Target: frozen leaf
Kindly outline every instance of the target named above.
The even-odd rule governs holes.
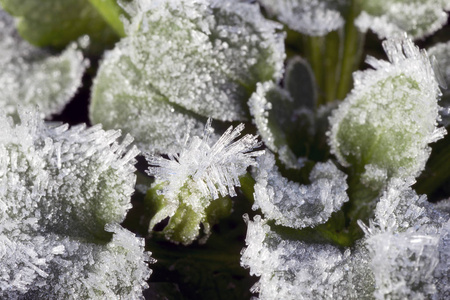
[[[363,31],[370,29],[376,33],[381,39],[391,37],[406,32],[411,36],[416,39],[422,38],[433,33],[446,24],[448,15],[444,10],[450,10],[450,6],[447,0],[376,0],[374,1],[360,1],[363,11],[355,21],[356,25]]]
[[[70,128],[65,125],[54,127],[44,124],[37,112],[19,110],[20,123],[16,124],[2,113],[0,117],[0,171],[0,287],[0,298],[16,299],[21,297],[29,299],[94,298],[138,298],[151,271],[147,267],[148,254],[143,253],[143,241],[136,239],[133,234],[121,228],[118,223],[122,221],[130,204],[130,198],[135,181],[134,168],[134,158],[138,153],[137,149],[128,147],[132,140],[127,136],[121,144],[117,142],[121,132],[113,131],[104,131],[98,126],[87,129],[82,126]]]
[[[335,246],[326,244],[312,244],[286,236],[272,229],[266,221],[257,216],[251,221],[246,219],[248,227],[246,242],[247,247],[242,251],[241,265],[250,269],[250,274],[260,276],[260,280],[253,288],[253,292],[258,292],[260,299],[364,299],[371,297],[370,293],[373,288],[373,278],[367,267],[367,254],[361,246],[353,251],[349,249],[343,252]]]
[[[94,0],[66,0],[62,1],[56,0],[48,0],[44,1],[34,0],[24,0],[19,2],[12,0],[1,0],[0,2],[5,10],[17,18],[17,23],[18,31],[23,38],[32,44],[41,47],[46,46],[50,46],[58,48],[64,48],[71,42],[76,40],[83,35],[89,35],[95,47],[102,49],[107,45],[113,44],[118,38],[118,34],[123,33],[119,19],[119,8],[116,2],[111,0],[102,1]]]
[[[335,165],[330,161],[323,163],[317,163],[310,175],[311,185],[301,185],[295,182],[289,181],[280,174],[275,164],[274,156],[268,153],[258,159],[259,168],[254,172],[256,173],[255,198],[255,203],[252,209],[261,209],[267,219],[272,220],[281,225],[299,229],[306,227],[313,227],[319,224],[325,223],[330,217],[332,213],[338,211],[344,202],[348,201],[348,197],[346,193],[347,186],[346,179],[346,175],[337,169]]]
[[[291,29],[308,35],[317,36],[322,36],[343,26],[344,21],[340,13],[337,9],[336,1],[326,0],[260,0],[259,2],[264,6],[270,15],[276,16],[278,20],[286,24]]]
[[[270,82],[257,85],[257,89],[248,102],[251,115],[261,137],[267,147],[279,155],[281,161],[287,166],[291,168],[300,168],[302,164],[297,161],[297,155],[293,152],[290,137],[294,136],[290,134],[298,127],[311,129],[313,120],[311,118],[312,112],[303,107],[293,100],[289,93]],[[294,140],[301,139],[301,137],[296,136]]]
[[[180,1],[168,0],[155,2],[146,0],[139,0],[126,7],[132,19],[125,26],[127,37],[121,40],[112,51],[105,56],[94,84],[90,112],[91,120],[95,123],[101,123],[108,128],[120,128],[136,137],[140,148],[160,152],[178,152],[180,145],[176,141],[177,132],[186,132],[190,129],[193,135],[198,135],[207,116],[222,120],[244,120],[248,118],[247,100],[256,88],[257,83],[271,80],[278,81],[282,74],[284,55],[283,35],[278,33],[279,25],[263,18],[257,5],[233,1],[184,0]]]
[[[81,78],[89,62],[84,59],[82,54],[75,44],[71,44],[59,55],[53,56],[43,50],[38,49],[30,45],[19,37],[14,26],[14,19],[0,9],[0,50],[2,54],[0,58],[0,91],[0,108],[8,114],[17,117],[16,106],[18,102],[23,106],[39,106],[43,114],[47,117],[60,112],[73,96],[81,84]]]
[[[189,244],[199,235],[200,222],[204,224],[206,234],[209,235],[210,221],[216,221],[214,215],[221,216],[231,211],[231,205],[227,196],[236,196],[235,186],[240,186],[239,177],[245,174],[248,166],[256,164],[255,157],[261,155],[262,151],[251,151],[255,148],[260,146],[255,136],[248,134],[237,140],[236,139],[244,128],[243,123],[235,128],[231,127],[213,144],[210,139],[212,129],[209,121],[206,126],[203,138],[196,136],[188,140],[179,154],[171,155],[168,159],[157,156],[147,156],[148,163],[153,166],[149,169],[148,174],[156,177],[156,182],[150,192],[150,205],[154,207],[155,214],[150,223],[150,230],[158,223],[167,217],[171,218],[165,236],[174,241]]]
[[[352,166],[360,174],[365,184],[377,189],[392,177],[416,177],[423,169],[430,153],[430,148],[428,144],[442,138],[446,129],[437,127],[439,107],[437,103],[440,92],[433,70],[426,52],[418,49],[408,38],[386,40],[383,45],[389,61],[377,60],[371,57],[366,60],[374,69],[354,73],[354,88],[347,98],[334,112],[330,119],[331,129],[329,133],[329,142],[333,152],[337,157],[340,163],[345,166]]]
[[[397,298],[420,299],[429,298],[436,294],[436,282],[440,280],[435,276],[434,272],[440,260],[438,245],[440,241],[440,234],[441,226],[448,220],[449,215],[432,204],[428,203],[425,196],[418,196],[410,187],[414,182],[413,177],[406,180],[394,178],[389,183],[378,203],[375,212],[375,218],[368,227],[359,222],[366,234],[364,242],[370,254],[370,267],[374,275],[377,288],[374,295],[377,299]]]

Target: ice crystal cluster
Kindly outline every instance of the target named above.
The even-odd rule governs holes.
[[[144,251],[144,243],[119,225],[130,205],[130,199],[135,181],[134,168],[134,157],[138,154],[138,149],[128,147],[132,139],[128,137],[121,143],[116,142],[121,132],[102,130],[100,126],[88,128],[80,125],[68,129],[68,125],[52,126],[44,124],[37,112],[19,109],[20,122],[16,123],[4,114],[0,115],[0,230],[0,299],[131,299],[140,298],[150,272],[147,262],[150,258]]]
[[[237,140],[244,128],[243,123],[235,128],[231,127],[214,143],[209,140],[212,131],[210,118],[206,125],[203,137],[194,136],[190,141],[188,136],[184,146],[178,155],[170,155],[168,159],[158,156],[148,156],[147,160],[152,166],[147,173],[156,177],[156,181],[150,193],[157,193],[152,197],[157,199],[156,213],[150,222],[150,230],[158,223],[166,218],[170,217],[169,223],[164,230],[165,237],[173,241],[190,245],[199,235],[201,222],[206,235],[204,241],[210,233],[211,226],[222,216],[231,213],[231,202],[227,196],[236,196],[235,187],[240,185],[239,177],[245,174],[248,167],[256,165],[255,157],[260,156],[264,151],[251,151],[260,146],[256,136],[248,134]]]
[[[139,147],[146,151],[151,150],[164,153],[176,153],[179,149],[179,132],[191,131],[193,135],[200,135],[207,116],[223,121],[244,120],[249,118],[246,102],[258,83],[271,80],[278,81],[282,74],[284,55],[283,35],[278,33],[279,25],[263,18],[257,5],[237,1],[175,0],[157,1],[139,0],[125,7],[132,19],[125,26],[126,37],[119,42],[114,49],[106,54],[94,84],[90,112],[91,120],[95,123],[101,123],[108,128],[120,128],[132,134],[136,139]]]
[[[10,115],[17,116],[17,100],[23,106],[33,106],[38,105],[46,117],[60,112],[73,96],[80,85],[82,76],[88,63],[83,57],[82,53],[74,43],[68,46],[64,52],[57,56],[50,55],[48,52],[32,46],[18,35],[15,27],[13,18],[3,11],[0,6],[0,50],[2,54],[0,58],[0,91],[0,109]]]
[[[450,217],[446,201],[438,205],[427,202],[425,196],[419,196],[411,187],[422,170],[430,152],[428,144],[442,137],[446,130],[437,126],[439,107],[437,101],[440,95],[436,78],[427,53],[418,49],[408,38],[387,40],[383,43],[389,62],[368,58],[367,62],[375,69],[354,73],[355,87],[330,118],[331,127],[329,135],[331,148],[342,165],[353,168],[363,189],[371,188],[380,191],[375,200],[377,204],[372,218],[367,225],[362,220],[357,221],[365,234],[351,247],[330,242],[324,234],[326,226],[314,231],[296,230],[339,219],[331,214],[339,211],[343,203],[348,201],[346,177],[332,162],[317,163],[310,175],[311,185],[299,185],[283,177],[274,165],[274,158],[269,153],[259,159],[259,167],[256,171],[255,200],[254,208],[260,208],[265,217],[255,216],[251,221],[247,216],[248,230],[246,241],[247,246],[242,253],[241,265],[249,268],[251,273],[261,278],[253,288],[261,299],[335,299],[446,299],[449,295],[447,284],[448,268],[448,225]]]

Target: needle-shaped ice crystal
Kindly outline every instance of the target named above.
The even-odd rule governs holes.
[[[209,139],[212,129],[209,119],[202,138],[197,136],[186,140],[186,144],[179,154],[166,158],[158,156],[147,156],[148,163],[153,166],[149,169],[148,174],[156,177],[154,188],[158,189],[157,195],[153,201],[161,201],[156,214],[150,222],[150,229],[166,217],[172,217],[167,228],[173,226],[170,222],[175,223],[181,210],[187,211],[193,220],[198,220],[191,224],[191,230],[180,236],[182,243],[190,243],[198,234],[200,221],[209,230],[208,217],[208,210],[223,203],[227,202],[226,196],[236,196],[235,187],[240,185],[239,177],[245,174],[248,167],[256,164],[255,157],[260,156],[264,151],[251,151],[260,146],[256,136],[248,134],[237,140],[244,128],[242,123],[235,128],[231,127],[213,144]],[[168,233],[169,238],[175,233]]]
[[[161,153],[176,153],[181,146],[175,142],[177,133],[190,131],[194,135],[199,135],[207,116],[222,120],[246,120],[249,116],[246,103],[257,83],[271,80],[278,81],[282,75],[284,56],[283,34],[279,33],[280,24],[264,19],[257,5],[233,0],[221,1],[211,0],[169,0],[161,1],[139,0],[126,7],[132,19],[125,27],[127,36],[119,42],[113,50],[105,55],[94,83],[90,113],[91,120],[95,123],[101,123],[107,128],[120,128],[134,136],[140,149],[148,151],[152,149]]]
[[[135,148],[129,148],[132,139],[127,136],[121,144],[117,142],[121,132],[102,130],[99,125],[87,129],[83,126],[69,128],[65,125],[54,127],[46,125],[35,111],[24,111],[19,108],[20,123],[15,124],[12,119],[0,113],[0,213],[0,299],[69,299],[88,298],[129,299],[141,297],[150,271],[147,266],[148,254],[144,253],[143,241],[119,226],[130,206],[130,198],[135,183],[134,158],[139,151]]]
[[[281,229],[275,229],[266,221],[257,216],[251,221],[246,217],[248,228],[246,240],[247,247],[242,251],[241,265],[250,269],[250,274],[260,276],[260,280],[253,288],[253,292],[259,292],[259,299],[366,299],[371,296],[370,292],[373,287],[373,277],[367,267],[367,255],[363,248],[359,247],[353,251],[349,249],[343,252],[338,247],[328,244],[310,243],[295,239],[295,235],[284,234]]]
[[[428,144],[442,138],[446,132],[444,128],[438,128],[439,112],[438,100],[440,92],[433,68],[425,51],[420,50],[407,38],[385,40],[383,45],[389,61],[377,60],[371,56],[366,60],[374,69],[354,73],[354,89],[334,113],[330,119],[331,127],[329,134],[329,140],[332,150],[342,165],[347,166],[352,165],[361,175],[367,185],[375,187],[385,183],[388,178],[416,176],[421,172],[430,153],[430,148]]]
[[[82,76],[88,64],[75,44],[70,45],[59,55],[53,56],[49,53],[32,46],[17,35],[13,18],[0,8],[0,70],[0,109],[11,115],[17,116],[16,106],[18,101],[23,106],[38,105],[43,115],[47,117],[60,112],[73,96],[81,84]]]

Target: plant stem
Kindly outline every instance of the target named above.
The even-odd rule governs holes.
[[[344,42],[342,56],[342,63],[340,71],[339,83],[337,90],[337,99],[344,99],[347,94],[350,90],[352,86],[352,73],[359,65],[363,44],[363,36],[354,25],[355,18],[359,15],[360,10],[356,0],[353,0],[349,8],[346,18],[346,23],[344,29]]]

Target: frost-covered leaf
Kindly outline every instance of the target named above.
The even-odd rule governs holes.
[[[195,136],[200,134],[206,116],[222,120],[243,120],[248,118],[247,100],[255,90],[257,83],[271,80],[278,81],[282,74],[284,55],[283,35],[276,32],[280,27],[278,24],[264,19],[256,5],[234,1],[185,0],[181,1],[170,0],[160,1],[138,0],[126,7],[132,19],[125,27],[127,37],[121,40],[112,51],[105,56],[94,83],[90,113],[91,120],[95,123],[103,123],[106,128],[121,128],[135,137],[141,149],[163,152],[175,152],[179,150],[180,145],[176,143],[177,132],[187,132],[189,128]]]
[[[273,220],[278,224],[299,229],[306,227],[313,227],[319,224],[325,223],[330,217],[332,213],[338,211],[344,202],[348,201],[348,197],[346,193],[347,186],[346,179],[346,175],[337,169],[335,165],[330,161],[323,163],[317,163],[310,175],[311,185],[301,185],[295,182],[289,181],[280,174],[275,164],[274,155],[267,153],[258,160],[258,168],[255,172],[256,174],[255,195],[254,193],[255,202],[253,209],[260,209],[264,214],[266,219]]]
[[[324,244],[313,244],[290,238],[274,230],[257,215],[252,222],[247,219],[248,227],[246,242],[247,247],[242,251],[241,265],[250,269],[250,274],[260,276],[260,280],[253,288],[253,292],[258,292],[260,299],[364,299],[370,298],[373,287],[373,277],[368,268],[367,254],[363,247],[358,246],[353,252],[349,249],[343,252],[335,246]]]
[[[299,140],[304,144],[310,137],[314,128],[313,112],[302,105],[302,102],[294,100],[287,91],[280,88],[272,82],[266,82],[257,85],[257,90],[251,97],[248,103],[253,120],[263,141],[268,148],[278,154],[281,161],[289,168],[300,168],[301,164],[293,150]]]
[[[440,232],[443,224],[448,221],[449,215],[438,206],[428,203],[425,196],[418,196],[410,187],[415,181],[411,178],[404,180],[395,178],[390,181],[378,203],[375,212],[375,218],[368,227],[360,223],[366,234],[364,242],[369,252],[369,264],[375,278],[377,288],[374,293],[376,299],[424,299],[437,296],[441,292],[441,288],[437,289],[436,283],[442,279],[442,275],[435,274],[435,269],[439,264],[443,266],[447,264],[444,260],[440,259],[442,249]]]
[[[76,40],[83,35],[90,35],[93,46],[98,50],[104,49],[105,45],[110,45],[118,39],[118,33],[120,33],[119,8],[116,1],[109,0],[105,1],[89,0],[48,0],[44,1],[36,0],[24,0],[20,1],[10,0],[1,0],[0,2],[4,9],[17,18],[17,23],[18,31],[23,38],[32,44],[41,47],[46,46],[50,46],[58,48],[64,48],[71,42]]]
[[[324,0],[258,0],[263,5],[270,15],[276,16],[279,21],[284,23],[291,29],[308,35],[317,36],[322,36],[343,26],[344,20],[338,9],[337,10],[340,1]]]
[[[376,33],[381,39],[390,37],[407,32],[411,37],[419,39],[431,34],[439,29],[446,24],[448,16],[445,10],[450,10],[450,6],[448,0],[372,0],[370,1],[360,1],[363,11],[355,21],[356,25],[363,31],[370,29]]]
[[[206,236],[210,233],[211,221],[215,222],[217,218],[230,212],[231,205],[227,196],[236,196],[235,187],[240,186],[239,177],[245,174],[248,166],[256,164],[255,158],[264,152],[251,150],[259,146],[256,136],[248,134],[237,140],[236,139],[244,128],[243,123],[235,128],[231,127],[213,144],[210,140],[210,136],[212,129],[209,121],[206,126],[203,138],[196,136],[189,140],[179,154],[171,155],[168,159],[157,156],[147,156],[148,163],[153,166],[148,171],[149,175],[156,176],[156,181],[150,192],[148,202],[155,214],[150,222],[150,231],[158,223],[168,217],[172,218],[165,233],[168,239],[185,244],[190,244],[199,235],[200,221],[204,226]]]
[[[143,252],[143,241],[135,238],[133,234],[123,229],[118,225],[123,219],[128,208],[135,181],[134,168],[134,158],[138,152],[136,148],[128,148],[132,138],[127,137],[121,145],[116,141],[121,133],[116,131],[104,131],[98,126],[87,129],[80,125],[69,130],[67,126],[51,127],[43,123],[37,112],[25,112],[19,110],[21,123],[16,124],[2,113],[0,117],[0,232],[0,297],[9,299],[24,298],[30,299],[93,298],[138,298],[150,273],[146,263],[148,255]]]
[[[19,37],[14,26],[14,20],[0,8],[0,50],[2,54],[0,58],[0,91],[0,108],[8,114],[17,117],[16,107],[18,103],[23,106],[39,106],[43,114],[47,117],[60,112],[73,96],[80,85],[82,76],[88,64],[75,44],[69,45],[60,55],[54,56],[47,52],[33,47]]]
[[[337,157],[340,163],[345,166],[352,166],[361,176],[365,184],[377,189],[391,177],[404,177],[417,176],[423,169],[430,153],[428,144],[441,138],[445,133],[445,128],[437,128],[437,121],[439,117],[439,107],[437,103],[440,92],[433,70],[426,52],[418,49],[408,38],[387,40],[383,44],[390,62],[375,59],[370,57],[366,60],[374,69],[354,73],[354,89],[341,105],[334,112],[330,119],[331,127],[329,134],[329,140],[332,151]]]

